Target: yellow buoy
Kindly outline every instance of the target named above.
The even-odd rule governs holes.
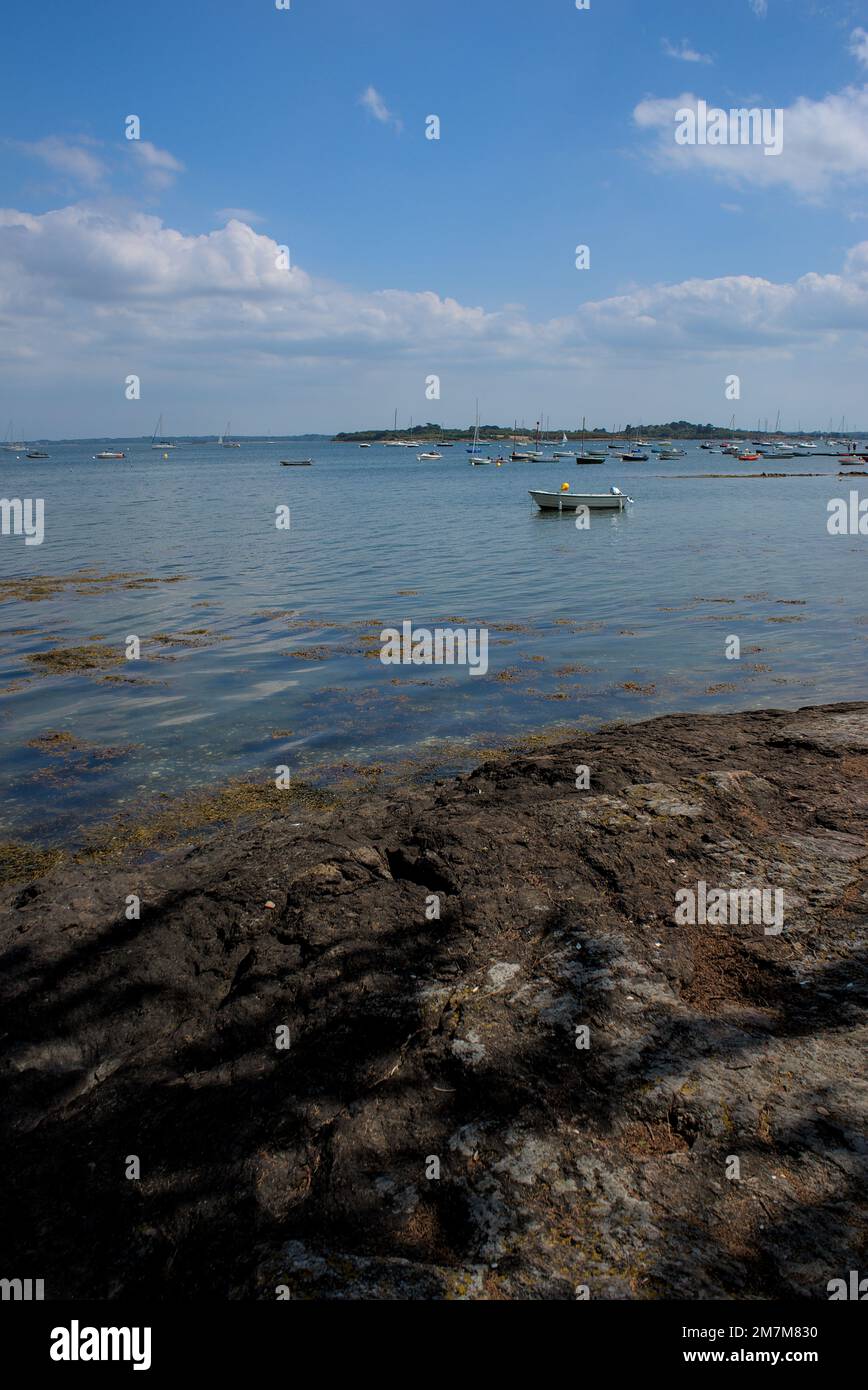
[[[564,482],[561,486],[561,492],[565,492],[569,491],[570,486],[569,482]]]
[[[168,454],[164,452],[163,456],[164,460],[168,460]]]

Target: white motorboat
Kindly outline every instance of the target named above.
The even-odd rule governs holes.
[[[574,512],[582,506],[592,510],[613,510],[622,511],[627,503],[633,500],[621,492],[617,487],[613,487],[609,493],[591,493],[566,491],[552,492],[536,490],[529,490],[529,495],[542,511]]]
[[[421,461],[438,460],[443,456],[439,453],[435,452],[424,452],[417,455],[417,459]]]
[[[125,453],[105,450],[93,456],[95,459],[102,460],[121,460],[125,458]]]

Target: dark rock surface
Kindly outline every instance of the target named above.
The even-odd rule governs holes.
[[[47,1297],[275,1298],[281,1284],[296,1298],[573,1298],[583,1284],[592,1298],[827,1298],[826,1283],[864,1266],[866,973],[868,705],[847,704],[787,713],[669,717],[583,736],[485,767],[455,782],[274,821],[145,863],[69,869],[4,890],[0,903],[3,1064],[3,1273],[45,1278]],[[758,924],[675,926],[675,892],[700,880],[720,887],[765,886],[785,891],[785,929],[772,936]],[[141,920],[125,920],[127,895],[141,897]],[[576,765],[590,766],[590,790],[576,789]],[[140,1158],[140,1181],[125,1177],[129,1155]],[[577,1027],[590,1027],[590,1047],[577,1050]],[[289,1028],[288,1050],[274,1044],[280,1026]]]

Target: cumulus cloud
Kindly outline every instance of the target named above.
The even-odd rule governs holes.
[[[679,145],[675,143],[676,112],[685,108],[696,111],[699,99],[690,92],[677,97],[642,100],[632,113],[637,127],[651,136],[650,155],[655,166],[688,172],[704,171],[730,184],[787,187],[805,199],[819,201],[832,192],[838,197],[842,185],[854,186],[868,182],[868,86],[851,86],[817,100],[801,97],[783,111],[783,151],[777,156],[767,157],[760,145]],[[709,99],[709,109],[716,104]]]
[[[402,121],[390,111],[381,95],[374,86],[369,85],[359,98],[359,104],[365,108],[374,119],[383,124],[392,125],[399,131],[402,127]]]
[[[687,39],[682,39],[678,44],[674,44],[665,37],[662,41],[662,47],[665,54],[671,58],[687,62],[705,64],[711,64],[713,61],[711,57],[696,50]]]
[[[620,365],[631,356],[637,361],[712,360],[735,349],[749,355],[827,348],[847,334],[850,344],[868,348],[868,241],[852,248],[838,274],[809,272],[790,284],[744,275],[652,285],[580,306],[574,313],[533,323],[519,306],[493,313],[429,291],[413,292],[392,288],[366,292],[313,277],[300,268],[280,269],[279,244],[237,219],[206,235],[186,235],[141,212],[124,216],[73,206],[41,214],[0,209],[0,322],[6,342],[26,345],[35,355],[32,364],[18,362],[16,372],[62,372],[67,364],[96,377],[128,361],[130,371],[158,367],[199,378],[207,371],[238,372],[239,361],[252,373],[302,362],[489,364],[520,369],[565,368],[597,359]]]
[[[768,0],[749,0],[750,5],[755,15],[760,18],[765,18],[768,11]]]

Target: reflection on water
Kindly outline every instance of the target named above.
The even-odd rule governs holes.
[[[2,460],[4,495],[45,498],[45,542],[28,548],[15,536],[0,537],[0,671],[4,836],[67,837],[77,825],[154,796],[240,774],[270,777],[279,757],[297,771],[398,759],[416,753],[454,763],[456,746],[503,740],[555,724],[631,719],[671,710],[784,706],[864,696],[867,630],[860,601],[864,537],[828,537],[825,503],[850,485],[837,482],[835,460],[792,461],[793,471],[829,471],[825,477],[708,479],[698,473],[737,471],[739,466],[693,449],[676,462],[579,469],[565,461],[471,468],[458,448],[438,462],[418,462],[414,451],[305,444],[316,466],[292,471],[278,466],[286,446],[258,443],[234,451],[187,443],[165,461],[138,441],[123,464],[93,461],[100,443],[48,445],[49,461]],[[379,632],[407,621],[428,627],[460,624],[489,630],[489,673],[473,678],[459,667],[382,666]],[[574,490],[607,490],[615,482],[636,501],[625,513],[593,513],[589,530],[576,529],[573,517],[538,513],[527,494],[530,487],[557,489],[566,479]],[[123,749],[122,757],[83,760],[34,740],[62,731],[93,748]],[[122,660],[130,635],[143,644],[140,662]],[[726,638],[740,638],[741,660],[725,659]],[[280,506],[292,512],[289,531],[274,524]],[[37,574],[75,580],[34,587]]]

